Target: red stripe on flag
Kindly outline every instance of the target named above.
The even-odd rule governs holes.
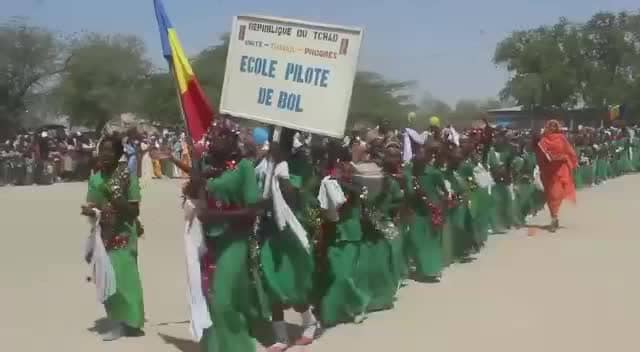
[[[187,90],[181,95],[181,100],[186,122],[192,139],[196,142],[201,140],[207,131],[212,122],[214,114],[200,85],[195,77],[194,77],[187,82]]]

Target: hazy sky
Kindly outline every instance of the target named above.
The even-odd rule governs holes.
[[[491,59],[497,42],[512,31],[552,23],[563,15],[573,21],[585,20],[599,10],[617,11],[639,9],[639,0],[408,0],[164,0],[166,9],[188,53],[192,54],[205,47],[217,42],[220,34],[230,30],[232,16],[242,14],[258,14],[305,19],[314,21],[363,27],[365,32],[360,68],[378,71],[390,79],[418,81],[421,89],[452,104],[460,98],[482,98],[495,96],[502,87],[507,77],[506,73],[492,64]],[[13,16],[27,16],[35,23],[65,33],[86,31],[132,33],[141,36],[146,42],[151,56],[158,65],[163,64],[152,0],[0,0],[0,20]]]

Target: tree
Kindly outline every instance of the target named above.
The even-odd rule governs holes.
[[[216,108],[219,106],[224,79],[227,55],[229,44],[229,34],[225,34],[220,37],[220,43],[205,49],[195,56],[192,63],[193,69],[197,76],[199,81],[208,97],[212,107]]]
[[[429,119],[433,116],[436,116],[444,120],[448,119],[454,110],[445,102],[435,97],[428,92],[423,95],[418,104],[416,118],[412,127],[421,130],[428,128],[430,123]]]
[[[599,110],[606,110],[609,106],[625,103],[640,110],[640,37],[640,13],[619,13],[599,12],[584,24],[572,24],[562,18],[557,24],[530,30],[515,32],[498,44],[493,61],[506,68],[513,75],[501,93],[502,98],[513,98],[526,108],[565,109],[581,105]]]
[[[160,72],[151,74],[143,81],[135,111],[143,118],[149,121],[157,122],[169,125],[180,124],[182,121],[175,81],[168,72]]]
[[[63,111],[70,116],[72,122],[100,130],[107,122],[123,113],[133,111],[136,106],[136,99],[143,85],[148,79],[151,65],[145,57],[145,50],[142,40],[137,37],[128,35],[112,35],[88,34],[73,44],[71,53],[72,57],[60,84],[58,93]]]
[[[585,82],[584,99],[587,106],[604,108],[609,105],[621,103],[626,97],[628,91],[633,87],[633,75],[630,65],[633,60],[638,57],[636,48],[640,41],[636,40],[627,32],[629,17],[625,12],[617,14],[602,12],[593,16],[585,25],[583,31],[583,42],[584,54],[590,64],[588,68],[588,78]]]
[[[505,107],[499,100],[492,98],[490,98],[480,104],[480,108],[484,111],[498,109]]]
[[[431,94],[427,93],[422,98],[419,104],[419,109],[420,115],[424,115],[427,117],[433,116],[437,116],[441,117],[443,116],[447,116],[452,113],[452,108],[445,102],[434,97]]]
[[[64,51],[63,41],[50,31],[46,29],[30,25],[23,19],[15,18],[0,24],[0,131],[7,133],[22,126],[19,119],[28,108],[30,101],[36,99],[38,95],[46,92],[57,74],[61,73],[64,69],[68,59]]]
[[[631,111],[640,112],[640,33],[640,13],[630,16],[626,22],[626,30],[628,34],[627,39],[637,44],[629,47],[631,53],[627,55],[625,60],[628,65],[630,80],[631,78],[631,87],[627,93],[628,95],[625,102],[630,105],[629,107]]]
[[[503,100],[511,97],[526,108],[531,109],[538,107],[557,108],[566,108],[575,106],[578,101],[578,73],[581,69],[580,62],[576,62],[575,41],[576,27],[565,19],[561,19],[558,24],[548,27],[540,27],[536,29],[515,32],[498,44],[494,57],[494,62],[504,67],[513,74],[501,93]]]
[[[381,119],[389,119],[394,126],[401,126],[405,121],[409,112],[415,110],[415,105],[411,103],[411,95],[406,92],[415,84],[409,81],[387,81],[382,75],[372,72],[362,71],[356,73],[352,94],[348,123],[351,124],[358,122],[363,122],[374,125],[378,124]]]

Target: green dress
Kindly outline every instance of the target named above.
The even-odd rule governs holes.
[[[363,221],[363,240],[361,246],[361,253],[357,271],[357,285],[364,290],[369,298],[367,311],[377,311],[392,308],[399,284],[399,277],[403,275],[402,250],[402,239],[398,230],[393,238],[388,238],[382,229],[384,224],[393,221],[393,214],[402,199],[402,194],[399,184],[390,177],[386,177],[387,189],[382,192],[375,198],[365,204],[367,208],[367,221]]]
[[[534,181],[534,172],[536,165],[535,156],[530,152],[526,152],[514,158],[512,162],[512,175],[514,183],[515,200],[514,204],[516,224],[525,224],[527,216],[534,215],[544,207],[544,193],[535,186]]]
[[[583,178],[585,187],[590,187],[594,185],[595,181],[595,173],[594,152],[592,146],[587,146],[582,148],[581,155],[585,158],[585,162],[579,167],[581,171]]]
[[[586,188],[585,171],[585,167],[581,162],[578,167],[574,171],[573,177],[576,190],[580,190]],[[580,147],[576,146],[575,151],[579,162],[584,155],[585,152],[584,147]]]
[[[608,149],[609,147],[607,143],[601,143],[597,152],[597,157],[595,163],[595,181],[597,185],[608,180],[610,176],[610,170],[609,153]]]
[[[318,273],[318,287],[317,292],[320,296],[320,315],[324,326],[334,326],[341,323],[353,322],[367,311],[371,298],[365,287],[364,277],[361,263],[363,246],[363,235],[360,218],[361,214],[361,206],[359,197],[350,197],[349,201],[341,207],[339,220],[335,222],[325,222],[323,229],[323,254],[324,258]]]
[[[383,214],[383,220],[391,222],[394,221],[394,215],[400,206],[404,199],[404,194],[398,181],[389,176],[385,176],[388,187],[384,192],[380,192],[372,201],[372,206]],[[387,240],[391,249],[391,266],[394,280],[398,286],[401,281],[407,279],[409,275],[406,242],[406,232],[400,227],[396,236]]]
[[[632,167],[632,171],[635,172],[639,172],[640,170],[640,138],[634,136],[634,138],[630,138],[630,152],[631,156],[630,156]],[[636,134],[638,133],[637,131]]]
[[[468,206],[471,225],[471,230],[476,244],[480,247],[485,243],[488,238],[492,208],[493,201],[487,189],[479,186],[476,182],[474,172],[475,166],[471,161],[467,160],[461,165],[460,173],[466,183],[468,191]]]
[[[445,256],[445,265],[466,259],[477,246],[476,240],[473,233],[472,222],[469,206],[470,204],[470,189],[468,183],[458,170],[447,170],[445,173],[445,179],[452,197],[448,205],[446,212],[446,221],[443,233],[443,245]]]
[[[261,267],[267,293],[272,304],[279,304],[287,306],[308,304],[313,287],[314,259],[311,249],[306,250],[293,232],[287,226],[282,232],[278,229],[274,218],[265,216],[262,226],[262,230],[266,237],[261,247],[260,255]],[[298,189],[302,186],[301,177],[290,175],[290,183]],[[292,208],[297,217],[301,219],[301,211]]]
[[[619,166],[621,174],[625,174],[633,172],[634,168],[632,158],[632,156],[629,151],[632,149],[632,144],[630,138],[625,138],[619,142],[619,147],[621,150],[619,154]]]
[[[546,205],[546,196],[543,189],[537,188],[539,187],[534,187],[535,189],[532,199],[531,204],[532,209],[531,210],[530,215],[535,215],[544,209]],[[526,151],[526,164],[527,172],[530,174],[533,181],[535,184],[535,173],[537,166],[537,158],[532,149]]]
[[[114,228],[116,234],[128,238],[128,243],[122,248],[107,251],[115,273],[116,281],[116,293],[105,302],[105,309],[110,320],[123,323],[132,328],[142,328],[144,321],[144,313],[143,294],[137,261],[137,250],[138,230],[135,222],[127,222],[117,219]],[[88,186],[87,201],[101,207],[107,203],[110,197],[111,191],[108,185],[109,180],[99,172],[89,178]],[[141,196],[138,178],[134,175],[130,175],[127,196],[128,202],[140,202]]]
[[[250,333],[250,322],[254,319],[264,319],[263,308],[258,304],[264,292],[256,292],[261,285],[257,285],[250,276],[249,243],[248,239],[253,229],[246,226],[236,226],[226,223],[206,226],[206,237],[209,251],[213,251],[216,267],[213,278],[209,283],[207,298],[213,326],[206,330],[201,341],[201,350],[208,352],[244,352],[255,351],[255,342]],[[216,201],[227,206],[243,208],[254,204],[258,201],[258,187],[253,162],[243,158],[234,169],[228,170],[218,177],[208,180],[207,191]]]
[[[416,273],[420,279],[432,279],[440,276],[444,265],[444,260],[442,242],[442,224],[433,223],[433,215],[439,215],[434,213],[416,193],[413,186],[413,164],[408,164],[405,168],[405,175],[407,187],[406,192],[407,201],[414,214],[409,224],[406,242],[408,257],[414,261],[416,266]],[[427,166],[416,179],[430,202],[441,209],[442,201],[442,192],[445,188],[443,173],[433,166]]]
[[[509,152],[499,152],[492,148],[489,153],[488,158],[488,162],[489,168],[495,180],[495,184],[491,190],[491,195],[493,199],[496,213],[492,214],[491,224],[495,234],[503,232],[517,224],[515,213],[514,197],[512,193],[512,184],[507,180],[494,176],[504,171],[507,167],[506,162],[509,156]]]

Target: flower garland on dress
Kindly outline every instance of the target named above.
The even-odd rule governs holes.
[[[385,239],[390,240],[397,238],[400,234],[400,230],[393,220],[388,219],[382,211],[373,206],[369,206],[365,203],[363,203],[363,220],[368,221],[375,231],[382,235]],[[363,187],[364,200],[368,194],[366,187]]]
[[[101,220],[102,224],[102,234],[103,242],[108,250],[112,250],[124,248],[128,245],[129,237],[116,234],[113,227],[115,226],[117,214],[109,214],[105,213]],[[125,190],[129,188],[130,177],[127,165],[120,163],[114,171],[111,177],[107,182],[107,186],[110,193],[109,197],[109,201],[111,201],[125,197]]]
[[[415,193],[419,198],[425,205],[430,212],[431,216],[431,222],[434,227],[439,227],[443,226],[444,222],[444,218],[442,209],[428,198],[417,176],[412,176],[412,186]]]

